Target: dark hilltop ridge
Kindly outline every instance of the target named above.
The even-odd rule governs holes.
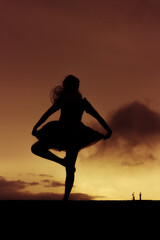
[[[98,231],[98,236],[100,228],[102,232],[111,230],[110,231],[115,234],[119,234],[119,231],[127,234],[129,229],[133,231],[133,229],[137,229],[142,231],[143,226],[145,226],[145,231],[149,230],[146,226],[154,223],[154,227],[159,223],[158,219],[160,214],[160,201],[145,200],[111,201],[94,201],[90,200],[84,201],[85,200],[77,201],[68,201],[44,200],[1,200],[0,202],[1,218],[4,222],[8,222],[8,218],[12,223],[17,219],[23,227],[38,226],[42,226],[42,229],[44,229],[44,225],[52,230],[57,228],[63,232],[63,230],[68,231],[72,226],[73,233],[77,230],[78,232],[84,230],[84,232],[88,231],[93,233],[94,231]]]
[[[48,200],[1,200],[0,203],[0,209],[5,211],[6,210],[16,211],[16,210],[20,211],[21,210],[27,211],[28,210],[34,212],[36,212],[40,210],[46,212],[44,211],[57,212],[73,211],[80,212],[102,212],[116,211],[121,210],[125,211],[131,210],[136,211],[149,209],[153,210],[160,209],[160,200],[114,200],[98,201],[88,200],[74,201],[70,200],[70,201]]]

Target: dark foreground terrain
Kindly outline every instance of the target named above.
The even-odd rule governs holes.
[[[76,239],[81,237],[86,240],[86,232],[90,238],[103,239],[103,236],[113,236],[110,238],[114,240],[114,236],[118,236],[119,239],[122,236],[127,235],[127,239],[131,238],[134,235],[138,236],[141,235],[144,239],[144,234],[148,235],[150,231],[152,239],[156,229],[159,229],[160,201],[146,201],[148,200],[134,201],[70,201],[66,202],[60,201],[42,201],[38,200],[30,201],[14,201],[10,200],[8,201],[0,201],[0,212],[1,226],[1,230],[6,229],[4,232],[9,234],[15,232],[23,233],[23,238],[28,234],[30,239],[32,234],[29,233],[35,231],[35,239],[37,239],[39,234],[40,238],[43,232],[44,239],[47,239],[46,235],[49,231],[50,237],[57,239],[55,236],[57,232],[59,238],[63,237],[66,235],[68,239]]]
[[[140,200],[128,201],[69,201],[67,202],[51,200],[11,200],[3,201],[4,200],[0,201],[0,210],[1,212],[5,212],[7,211],[11,213],[15,212],[24,213],[38,213],[45,214],[49,212],[52,214],[58,214],[69,213],[74,215],[79,214],[94,214],[103,215],[111,213],[128,213],[132,214],[137,213],[141,214],[142,212],[145,213],[150,213],[148,212],[157,213],[160,209],[160,201],[144,200],[138,201]]]

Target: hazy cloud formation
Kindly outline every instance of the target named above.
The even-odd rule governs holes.
[[[103,153],[103,155],[107,151],[112,154],[114,148],[114,155],[116,152],[119,156],[128,157],[128,162],[124,161],[125,164],[130,165],[134,165],[141,164],[148,160],[154,161],[157,157],[154,154],[154,150],[156,146],[160,141],[160,113],[154,111],[147,106],[137,101],[130,103],[123,106],[114,112],[108,122],[112,129],[113,133],[112,137],[108,140],[101,143],[99,147],[99,153]]]
[[[31,186],[40,184],[42,183],[36,182],[30,182],[30,183],[23,181],[19,180],[13,181],[6,180],[3,176],[0,176],[0,200],[62,200],[63,198],[63,194],[47,192],[33,193],[24,189],[28,186]],[[70,197],[71,200],[90,200],[94,199],[94,197],[87,194],[79,193],[72,193]],[[52,181],[45,179],[47,180],[43,180],[43,183],[47,183],[48,184],[43,187],[58,187],[63,186],[65,185],[60,182],[56,181]]]
[[[44,183],[45,183],[45,187],[62,187],[60,186],[64,187],[65,185],[65,184],[58,181],[48,180],[49,179],[45,179],[41,181]]]

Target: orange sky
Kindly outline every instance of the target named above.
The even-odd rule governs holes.
[[[48,198],[61,199],[64,189],[65,172],[63,168],[51,162],[38,158],[31,153],[30,148],[35,140],[31,134],[32,128],[42,115],[51,105],[49,93],[52,88],[61,83],[66,75],[72,74],[78,77],[81,82],[80,89],[82,93],[113,128],[114,135],[112,139],[105,143],[100,143],[84,150],[79,153],[76,176],[72,197],[74,199],[130,199],[133,191],[137,197],[141,190],[144,199],[160,199],[160,163],[159,158],[160,114],[160,99],[159,95],[160,83],[160,73],[159,69],[160,57],[160,14],[160,2],[156,0],[137,0],[133,1],[123,0],[113,0],[51,1],[37,0],[21,1],[1,0],[0,4],[1,18],[0,59],[1,99],[0,104],[1,112],[0,127],[1,133],[0,192],[0,199],[24,198],[31,199]],[[96,121],[86,115],[83,120],[94,127],[98,128]],[[53,119],[59,118],[57,114],[51,118]]]

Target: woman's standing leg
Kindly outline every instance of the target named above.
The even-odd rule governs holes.
[[[74,181],[75,167],[75,163],[77,158],[78,152],[78,150],[68,150],[66,153],[66,162],[67,160],[66,169],[66,175],[65,188],[65,192],[63,200],[68,200],[70,192],[71,192],[73,185]]]

